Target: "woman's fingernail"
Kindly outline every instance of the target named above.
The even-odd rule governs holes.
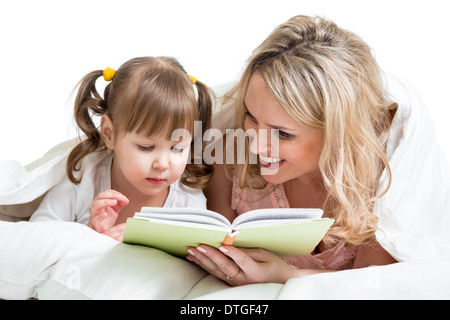
[[[195,258],[189,255],[188,256],[187,254],[186,259],[192,262],[195,262]]]
[[[193,250],[189,249],[187,249],[187,251],[190,255],[195,256],[196,254]]]
[[[202,247],[197,247],[196,249],[200,252],[204,254],[208,253],[207,252],[207,250]]]
[[[222,253],[227,254],[229,252],[227,248],[221,246],[220,248],[219,246],[219,249]]]

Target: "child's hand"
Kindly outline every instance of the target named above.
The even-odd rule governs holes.
[[[95,199],[91,207],[90,220],[88,226],[100,233],[104,233],[110,229],[114,226],[118,217],[120,210],[127,205],[128,205],[129,201],[123,194],[114,190],[107,190],[98,194]]]
[[[103,234],[108,236],[120,242],[122,242],[125,229],[126,223],[121,223],[123,224],[119,224],[105,231]]]

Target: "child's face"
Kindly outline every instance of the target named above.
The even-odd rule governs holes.
[[[269,90],[261,76],[257,73],[252,76],[246,96],[244,101],[248,112],[245,121],[245,130],[252,129],[258,133],[252,143],[250,148],[253,153],[258,154],[261,165],[261,173],[267,181],[276,184],[280,184],[295,179],[306,179],[316,176],[318,169],[318,164],[323,144],[323,140],[324,136],[322,130],[315,129],[302,125],[290,116],[281,106]],[[273,129],[279,129],[279,140],[273,143],[267,138],[263,138],[259,132],[260,129],[270,130]],[[270,133],[266,136],[271,137]]]
[[[166,140],[159,138],[150,138],[143,135],[132,132],[118,137],[114,145],[114,149],[113,172],[116,172],[116,178],[124,179],[142,194],[150,196],[155,195],[164,190],[179,179],[182,175],[184,171],[190,151],[190,139],[175,141]]]

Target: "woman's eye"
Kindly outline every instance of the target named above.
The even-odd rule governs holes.
[[[245,114],[246,114],[246,115],[252,122],[257,123],[256,117],[255,119],[251,113],[247,111]]]
[[[278,131],[280,132],[278,133],[280,138],[283,139],[290,139],[292,137],[291,134],[286,133],[282,131]]]
[[[138,148],[143,151],[152,151],[154,148],[154,146],[150,146],[138,145]]]
[[[293,134],[287,133],[278,129],[277,129],[273,131],[279,139],[286,140],[292,139],[295,136],[291,135]]]

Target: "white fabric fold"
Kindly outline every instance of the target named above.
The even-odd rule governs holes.
[[[393,121],[390,138],[388,142],[387,153],[392,173],[392,183],[386,195],[376,202],[375,212],[379,217],[379,230],[376,235],[379,242],[393,257],[400,261],[407,261],[423,259],[437,259],[450,256],[450,233],[447,229],[450,225],[450,167],[439,146],[431,119],[420,97],[405,80],[392,76],[386,78],[386,85],[389,90],[391,100],[398,103],[399,107]],[[380,191],[384,190],[388,183],[386,170],[382,176],[380,184]]]
[[[392,76],[386,76],[386,85],[391,99],[399,105],[393,124],[387,150],[392,172],[392,185],[386,195],[376,202],[375,212],[379,217],[379,231],[375,234],[381,245],[399,261],[406,261],[391,266],[375,267],[324,274],[289,280],[286,285],[262,284],[230,288],[188,262],[150,248],[130,246],[116,242],[80,224],[49,221],[36,223],[22,222],[17,223],[0,221],[0,298],[21,299],[36,297],[43,299],[112,299],[123,298],[180,299],[184,298],[237,299],[259,298],[264,299],[303,299],[314,298],[335,299],[346,298],[367,299],[450,298],[450,279],[448,275],[450,244],[450,173],[449,166],[439,148],[431,121],[424,105],[414,90],[404,81]],[[66,160],[69,151],[76,141],[72,140],[56,147],[36,162],[25,167],[17,163],[0,163],[0,219],[15,220],[29,217],[44,194],[64,177]],[[231,110],[219,102],[215,114],[214,125],[221,129],[229,127]],[[384,190],[388,181],[384,172],[380,182],[380,190]]]

